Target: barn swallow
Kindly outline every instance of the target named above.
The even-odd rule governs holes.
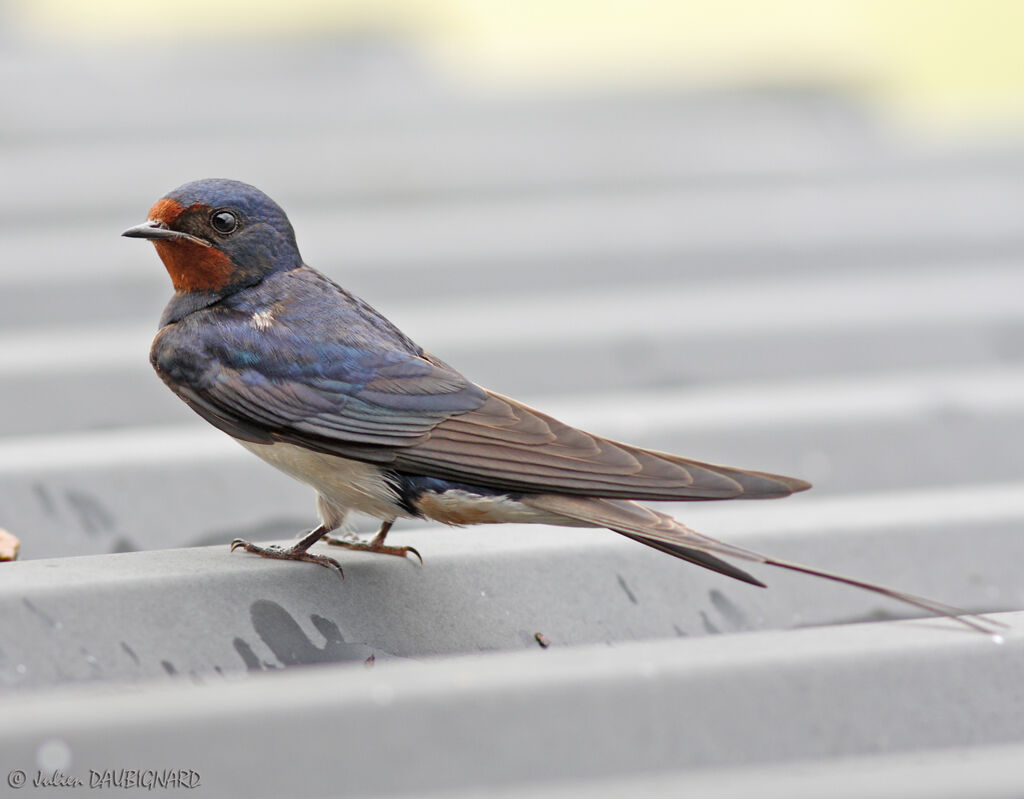
[[[320,524],[287,549],[235,539],[230,547],[270,558],[312,562],[342,572],[337,560],[309,551],[312,545],[339,527],[353,510],[381,520],[379,532],[368,542],[328,537],[328,542],[352,549],[402,556],[420,554],[410,547],[386,545],[386,535],[397,518],[427,518],[451,525],[511,522],[606,528],[652,548],[753,585],[765,585],[721,556],[779,567],[863,588],[985,630],[984,622],[950,606],[910,594],[763,555],[707,537],[638,502],[778,498],[811,488],[803,479],[717,465],[624,444],[576,429],[510,398],[482,388],[413,342],[379,312],[303,262],[285,211],[260,190],[235,180],[209,179],[184,184],[153,204],[146,221],[121,235],[152,240],[176,291],[163,313],[149,358],[159,377],[196,413],[281,471],[315,489]]]

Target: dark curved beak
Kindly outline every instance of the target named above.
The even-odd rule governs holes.
[[[187,240],[205,247],[211,247],[211,243],[203,239],[181,231],[176,231],[169,228],[162,222],[150,220],[125,230],[121,235],[125,237],[155,240]]]

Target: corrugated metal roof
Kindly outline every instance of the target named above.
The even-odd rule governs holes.
[[[0,566],[0,759],[5,770],[60,769],[89,781],[89,770],[192,768],[210,795],[638,795],[864,795],[1011,795],[1023,789],[1015,766],[1024,732],[1017,664],[1020,618],[1009,612],[1003,645],[944,621],[858,622],[907,616],[906,608],[854,590],[760,568],[767,592],[683,565],[605,532],[518,527],[457,531],[401,525],[392,536],[424,553],[425,566],[345,552],[345,582],[323,570],[227,553],[232,537],[289,538],[314,521],[313,496],[200,422],[150,373],[146,349],[170,285],[149,248],[118,238],[162,193],[192,178],[226,175],[258,184],[289,210],[305,259],[384,311],[420,343],[483,384],[603,434],[698,458],[803,476],[816,483],[813,492],[776,503],[671,506],[691,527],[742,545],[935,597],[980,612],[1024,608],[1024,491],[1024,279],[1021,272],[1024,151],[1010,146],[922,146],[891,137],[856,106],[824,90],[478,95],[452,87],[389,49],[323,50],[234,53],[230,71],[208,54],[137,53],[82,60],[10,49],[0,64],[8,104],[0,137],[0,523],[21,538],[23,562]]]

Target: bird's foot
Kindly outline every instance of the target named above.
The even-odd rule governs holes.
[[[423,562],[422,556],[416,549],[410,546],[393,546],[384,544],[383,539],[379,536],[370,541],[364,541],[353,535],[348,535],[343,537],[327,536],[323,539],[329,545],[342,547],[350,550],[392,555],[406,558],[410,553],[416,556],[422,566]]]
[[[242,539],[234,539],[231,543],[231,552],[239,548],[247,552],[267,558],[315,563],[335,571],[344,580],[344,574],[341,566],[335,559],[322,555],[314,554],[301,547],[302,542],[287,548],[283,548],[277,545],[261,546]]]

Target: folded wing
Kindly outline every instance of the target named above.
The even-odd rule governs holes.
[[[787,477],[708,464],[623,444],[576,429],[514,400],[484,390],[441,361],[424,353],[345,339],[296,342],[302,327],[279,326],[258,332],[232,317],[216,325],[216,335],[204,340],[201,331],[189,330],[188,319],[161,334],[154,343],[153,360],[159,374],[197,413],[233,436],[260,443],[283,441],[319,451],[386,465],[402,472],[444,478],[506,490],[654,500],[696,500],[780,497],[808,487],[808,483]]]

